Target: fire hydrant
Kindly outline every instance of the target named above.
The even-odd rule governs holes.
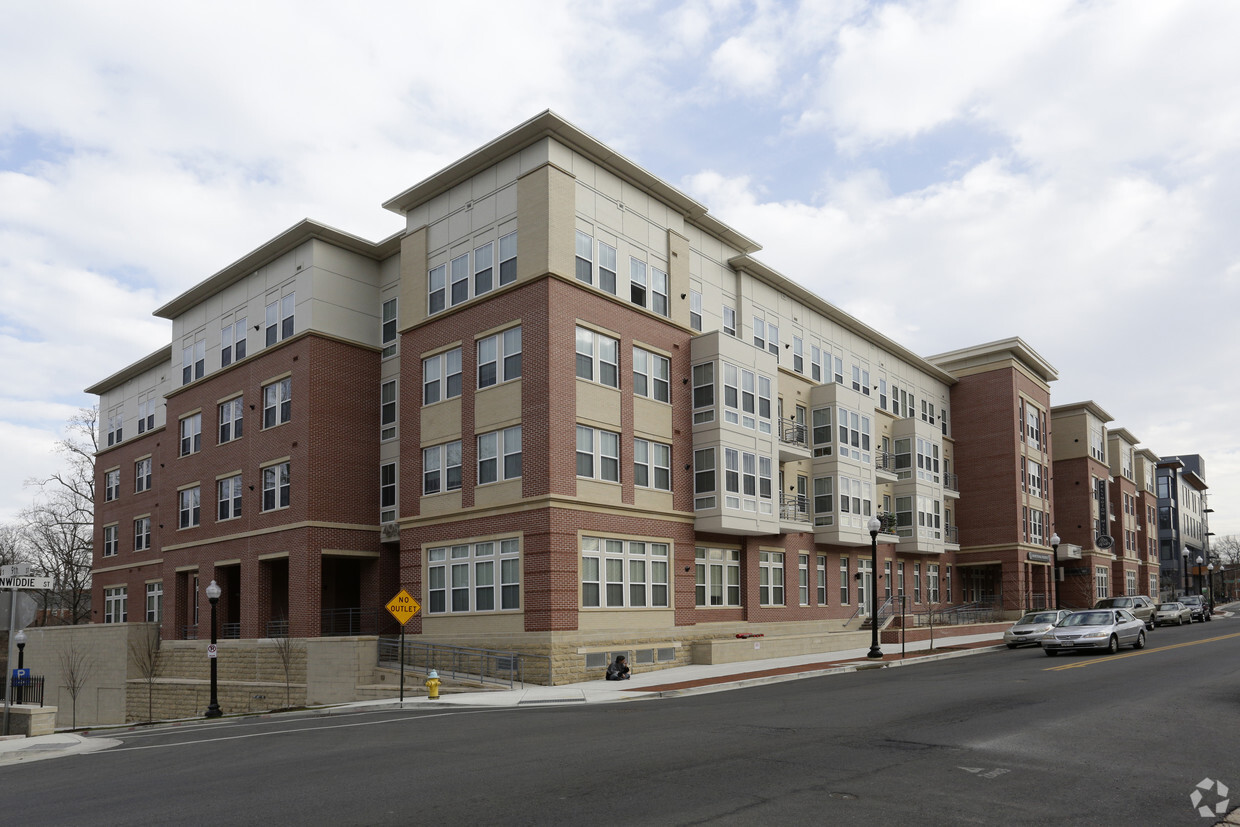
[[[428,674],[427,678],[424,684],[428,690],[428,699],[436,701],[439,697],[439,692],[440,680],[436,670],[431,670]]]

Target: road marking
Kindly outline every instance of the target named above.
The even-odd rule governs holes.
[[[1101,663],[1111,662],[1121,659],[1207,643],[1240,637],[1240,632],[1199,640],[1134,651],[1123,654],[1118,654],[1103,658],[1077,662],[1048,668],[1043,671],[1062,671],[1077,668],[1081,668]]]

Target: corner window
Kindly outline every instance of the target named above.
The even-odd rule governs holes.
[[[478,467],[477,472],[477,484],[481,485],[499,481],[520,478],[522,471],[521,440],[521,426],[516,426],[497,431],[478,435],[477,440]]]
[[[520,378],[522,366],[522,348],[521,327],[517,326],[501,333],[480,339],[477,344],[478,359],[477,357],[478,389],[492,386],[498,383]]]
[[[576,329],[576,377],[590,381],[596,381],[600,384],[615,388],[619,388],[618,375],[619,371],[618,360],[619,340],[579,326]]]
[[[484,612],[520,609],[520,541],[516,538],[431,548],[427,552],[427,614]]]

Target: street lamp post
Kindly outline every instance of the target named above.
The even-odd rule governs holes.
[[[218,703],[217,690],[217,661],[216,652],[217,636],[216,607],[222,592],[216,581],[212,580],[205,590],[211,607],[211,650],[209,654],[210,666],[210,702],[204,716],[208,719],[222,717],[222,711]]]
[[[14,636],[14,641],[18,649],[18,661],[17,668],[20,670],[24,668],[24,648],[26,644],[27,638],[24,630],[19,630]],[[16,691],[17,703],[24,703],[24,693],[25,685],[18,686]]]
[[[1210,612],[1213,613],[1215,605],[1214,602],[1215,588],[1214,573],[1215,567],[1212,560],[1207,567],[1209,574],[1209,576],[1211,591],[1209,602]]]
[[[1050,570],[1050,588],[1054,597],[1053,604],[1057,610],[1059,607],[1058,594],[1056,586],[1057,559],[1057,550],[1061,540],[1057,532],[1051,535],[1050,542],[1052,549],[1052,558]]]
[[[1201,573],[1201,567],[1204,561],[1202,556],[1198,555],[1195,562],[1197,567],[1198,585],[1199,589],[1198,592],[1199,596],[1204,597],[1204,579]]]
[[[1186,596],[1188,593],[1188,585],[1187,570],[1189,551],[1189,547],[1185,546],[1182,549],[1182,559],[1183,587],[1182,594]]]
[[[877,612],[878,575],[877,556],[877,537],[882,525],[877,516],[872,516],[867,525],[871,537],[872,545],[871,592],[870,596],[871,612],[872,641],[870,649],[867,654],[868,658],[882,658],[883,654],[879,645],[878,621]]]

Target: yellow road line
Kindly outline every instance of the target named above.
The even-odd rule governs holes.
[[[1043,671],[1062,671],[1077,668],[1081,668],[1101,663],[1111,662],[1120,659],[1149,654],[1233,638],[1240,637],[1240,632],[1200,640],[1168,645],[1155,648],[1149,648],[1111,656],[1105,658],[1088,660],[1048,668]]]

